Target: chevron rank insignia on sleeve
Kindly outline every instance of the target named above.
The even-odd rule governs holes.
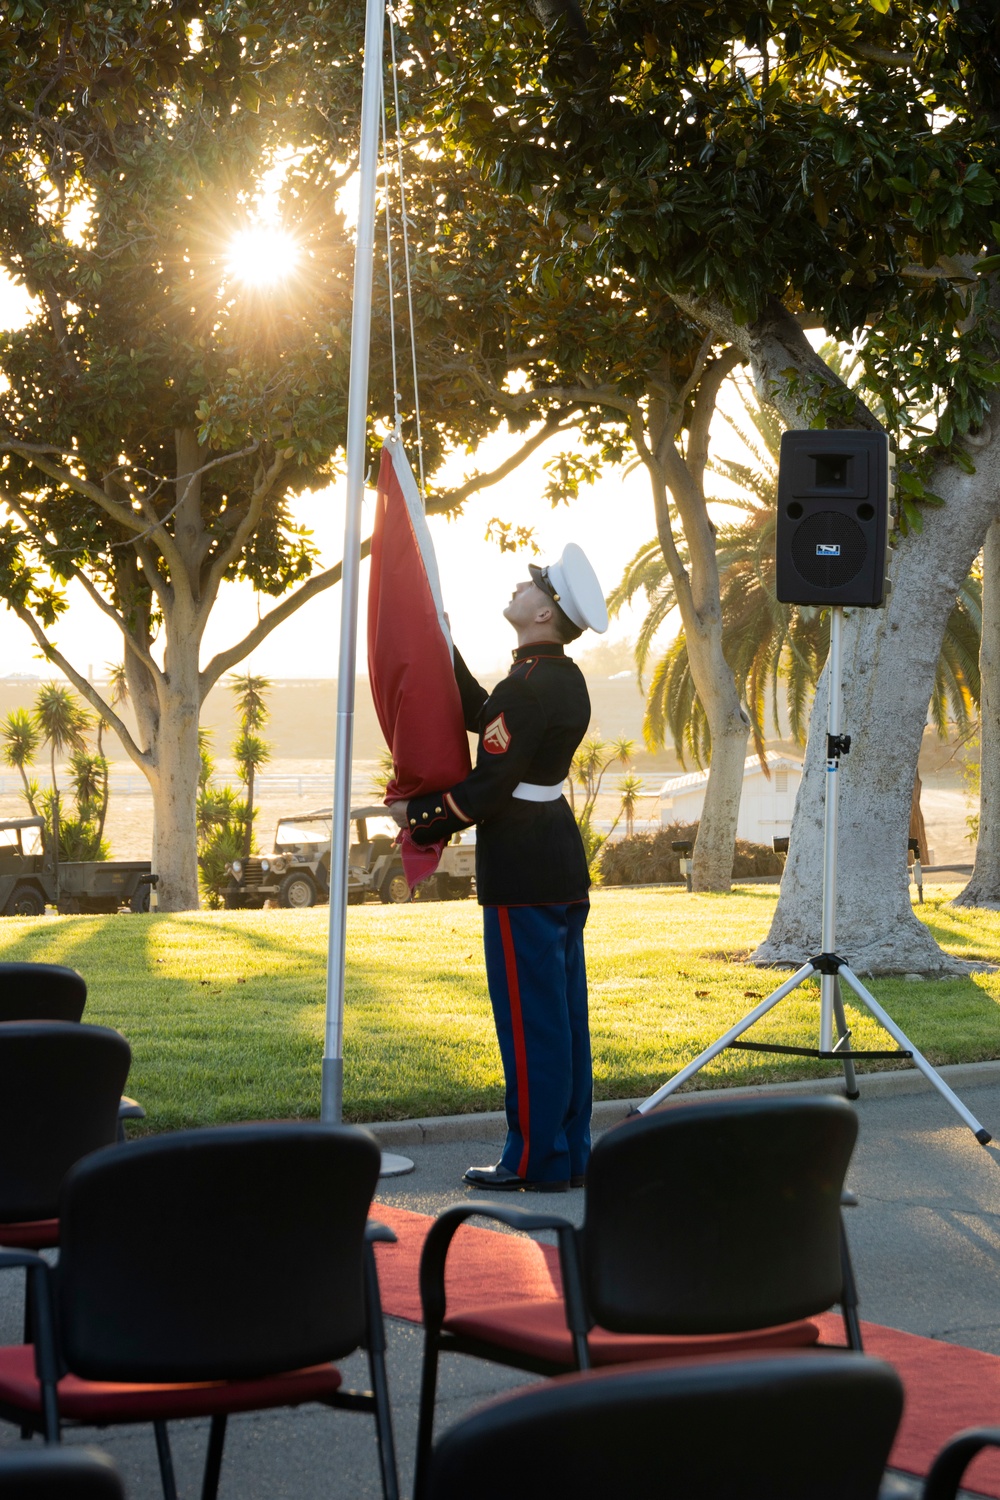
[[[483,732],[482,739],[483,747],[488,753],[496,755],[505,753],[511,742],[511,734],[506,724],[504,715],[502,712],[488,724]]]

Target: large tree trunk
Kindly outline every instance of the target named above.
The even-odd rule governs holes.
[[[658,538],[671,577],[686,638],[691,677],[708,722],[711,739],[711,758],[705,799],[692,861],[692,890],[727,893],[731,888],[734,849],[750,721],[740,702],[733,672],[725,658],[715,527],[710,518],[704,488],[712,420],[722,382],[743,356],[731,347],[706,365],[699,380],[683,456],[676,444],[679,401],[667,402],[662,393],[669,380],[666,370],[660,387],[650,392],[649,417],[657,459],[648,449],[644,458],[651,479]],[[686,566],[677,550],[668,501],[668,488],[676,505],[689,555]]]
[[[184,911],[198,908],[196,809],[200,760],[198,746],[199,707],[197,645],[192,662],[177,661],[191,653],[173,644],[168,649],[168,683],[162,686],[159,722],[165,732],[157,733],[154,749],[156,766],[149,778],[154,800],[154,824],[153,871],[160,877],[157,888],[158,908],[162,911]]]
[[[725,733],[717,733],[713,728],[711,762],[692,865],[692,889],[696,891],[728,891],[731,887],[736,833],[743,783],[749,728],[747,724],[735,721]]]
[[[978,838],[973,873],[967,885],[955,899],[954,905],[1000,909],[1000,520],[994,520],[988,529],[984,545],[981,648],[980,653],[981,687],[980,725],[980,806]]]
[[[927,842],[926,827],[921,805],[922,782],[919,773],[915,775],[912,792],[908,840],[917,842],[918,848],[917,856],[925,867],[929,862],[929,851]]]
[[[841,772],[837,949],[857,971],[869,973],[957,973],[965,967],[944,953],[911,909],[906,867],[906,847],[913,783],[946,619],[997,506],[1000,471],[1000,439],[987,432],[976,456],[977,472],[969,476],[952,466],[934,475],[934,489],[945,498],[944,508],[924,510],[924,534],[902,539],[892,561],[893,590],[884,610],[849,610],[844,620],[842,729],[854,740]],[[770,933],[753,955],[755,963],[797,964],[819,951],[822,889],[823,810],[828,669],[823,674],[812,713],[804,774],[795,809],[788,860]]]
[[[735,842],[750,728],[749,719],[740,702],[733,673],[725,658],[722,645],[722,619],[715,573],[715,599],[706,588],[703,608],[690,622],[685,621],[691,675],[708,721],[711,738],[711,757],[707,786],[692,863],[692,890],[728,892],[731,888]]]

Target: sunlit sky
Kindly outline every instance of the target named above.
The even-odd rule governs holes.
[[[648,482],[643,471],[626,476],[610,471],[576,502],[553,509],[539,498],[547,481],[543,462],[568,444],[566,434],[539,450],[513,475],[469,501],[459,519],[429,518],[454,636],[474,671],[498,671],[508,659],[514,637],[501,611],[534,553],[501,554],[496,543],[484,538],[489,519],[497,515],[514,524],[534,527],[542,561],[557,556],[567,541],[575,541],[588,552],[607,591],[618,581],[625,563],[654,531]],[[321,678],[335,675],[340,626],[341,590],[335,586],[311,601],[276,630],[241,667],[275,678]],[[101,678],[106,664],[122,660],[121,636],[77,585],[68,586],[69,609],[52,632],[56,643],[82,672]],[[325,568],[341,559],[344,523],[343,484],[298,500],[295,515],[312,530]],[[205,636],[203,662],[244,635],[258,619],[258,602],[248,585],[225,585]],[[16,674],[51,675],[25,625],[0,608],[0,676]],[[471,472],[492,469],[510,453],[513,441],[501,432],[480,447],[474,458],[456,454],[444,476],[455,483]],[[0,325],[11,326],[24,318],[26,303],[24,293],[0,279]],[[630,614],[612,622],[605,641],[634,637],[637,620]],[[361,562],[362,645],[358,668],[365,672],[363,630],[368,564]],[[241,246],[237,273],[254,274]],[[368,494],[364,507],[370,518],[374,495]],[[270,599],[259,601],[262,614],[272,607]]]

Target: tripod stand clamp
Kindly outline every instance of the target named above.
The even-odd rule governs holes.
[[[839,760],[841,754],[846,754],[850,752],[852,740],[850,735],[827,733],[827,760]]]

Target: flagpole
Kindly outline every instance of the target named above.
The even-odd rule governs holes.
[[[343,1089],[343,1035],[350,816],[362,507],[364,489],[377,168],[378,162],[385,0],[367,0],[364,48],[359,167],[360,188],[354,274],[347,429],[347,498],[341,584],[341,608],[331,854],[325,1039],[321,1092],[321,1122],[339,1124],[342,1119]]]

